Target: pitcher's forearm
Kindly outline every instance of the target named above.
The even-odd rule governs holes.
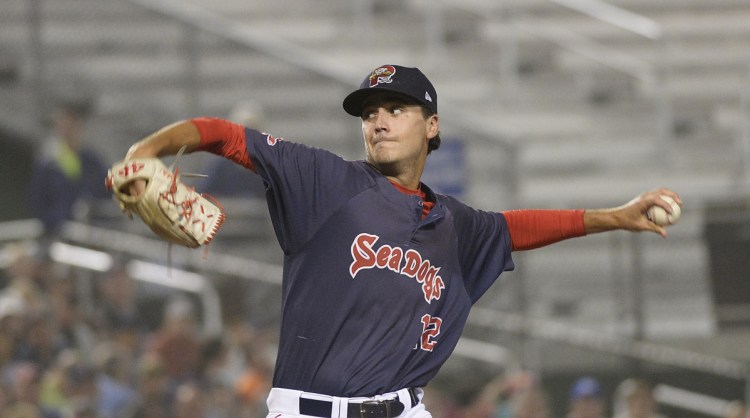
[[[126,156],[126,159],[137,158],[160,157],[176,154],[184,145],[186,148],[186,152],[191,152],[199,146],[200,142],[200,133],[193,123],[188,120],[184,120],[167,126],[157,131],[131,146]]]
[[[586,233],[590,234],[614,230],[623,228],[619,220],[617,213],[620,208],[613,208],[611,209],[604,209],[586,210],[584,213],[584,225]]]
[[[650,220],[647,214],[649,208],[653,206],[660,206],[670,214],[672,210],[671,205],[659,196],[665,195],[681,205],[681,198],[674,191],[664,188],[654,190],[643,193],[622,206],[606,209],[586,210],[584,214],[584,225],[587,234],[616,230],[624,230],[636,232],[641,231],[649,231],[657,233],[664,237],[668,236],[665,228]]]

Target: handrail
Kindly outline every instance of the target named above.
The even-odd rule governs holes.
[[[509,91],[515,90],[518,61],[518,41],[514,32],[521,30],[552,42],[561,48],[587,58],[593,62],[600,64],[634,77],[645,85],[657,88],[657,93],[654,102],[656,106],[656,125],[659,150],[665,151],[672,140],[673,111],[668,96],[664,91],[665,85],[663,78],[667,72],[662,62],[651,63],[625,53],[609,50],[598,45],[594,41],[561,28],[547,27],[546,32],[536,27],[532,28],[525,27],[515,17],[513,6],[500,6],[506,8],[505,18],[511,29],[509,34],[503,39],[501,60],[502,70],[501,78]],[[651,41],[657,51],[656,56],[660,57],[664,51],[664,31],[662,25],[649,18],[599,0],[545,0],[645,38]],[[442,7],[446,4],[455,9],[466,11],[482,17],[491,15],[475,6],[459,0],[442,0],[434,7]]]
[[[659,384],[654,387],[654,397],[659,402],[677,408],[717,417],[724,417],[728,408],[732,401],[727,400],[663,384]]]
[[[660,42],[663,38],[663,28],[661,24],[647,17],[599,0],[545,0],[570,9],[656,42]],[[588,53],[592,48],[582,48],[585,43],[582,38],[569,35],[571,50],[595,61],[632,75],[644,82],[653,82],[653,77],[649,72],[656,71],[658,67],[622,53],[618,54],[609,51],[604,58]]]
[[[70,222],[65,225],[63,235],[73,241],[77,241],[82,245],[76,246],[59,241],[52,242],[49,247],[50,260],[90,271],[104,272],[109,271],[115,263],[113,257],[106,252],[89,248],[93,246],[111,251],[119,251],[133,255],[149,254],[148,249],[154,249],[155,245],[147,245],[151,240],[122,232],[115,234],[111,231],[91,227],[82,223]],[[132,259],[127,265],[128,272],[133,279],[192,293],[198,296],[202,304],[203,312],[203,331],[206,336],[217,336],[222,332],[221,304],[219,296],[213,283],[205,277],[185,270]],[[16,242],[40,239],[42,235],[42,223],[35,219],[0,222],[0,242]],[[105,233],[108,237],[119,236],[132,244],[125,249],[118,247],[119,240],[98,240],[100,245],[93,245],[91,237],[96,237],[97,233]],[[11,260],[5,250],[0,250],[0,268],[6,268]],[[36,243],[30,243],[29,250],[34,251]]]
[[[176,265],[188,267],[201,271],[211,271],[217,274],[224,274],[272,284],[281,284],[282,268],[276,264],[242,257],[238,257],[217,253],[210,253],[206,258],[196,257],[194,250],[186,249],[182,247],[174,246],[171,251],[171,260]],[[167,244],[162,240],[144,237],[136,234],[119,231],[115,234],[110,230],[77,222],[68,222],[64,230],[64,237],[76,242],[83,243],[112,251],[126,253],[151,260],[163,260],[167,258]]]
[[[598,0],[544,0],[546,1],[567,8],[622,29],[647,38],[655,40],[663,37],[663,28],[659,23],[649,18],[611,4]],[[442,4],[449,4],[453,8],[482,15],[485,14],[464,0],[442,0]],[[513,6],[498,6],[492,2],[490,7],[499,7],[504,8]]]
[[[638,58],[621,52],[608,50],[601,52],[604,48],[597,45],[595,41],[562,28],[549,25],[545,28],[531,27],[513,22],[516,27],[530,34],[550,41],[559,47],[565,49],[598,63],[634,77],[645,82],[653,82],[653,77],[649,73],[655,70],[654,65]],[[599,0],[545,0],[617,27],[656,42],[661,40],[663,36],[663,28],[658,22],[646,17]],[[487,16],[485,12],[461,0],[442,0],[442,3],[454,9],[475,14],[480,17]]]
[[[339,60],[330,59],[323,55],[297,45],[266,31],[257,30],[250,26],[227,19],[207,9],[175,0],[126,0],[131,3],[178,21],[185,23],[205,31],[256,49],[289,64],[325,78],[348,85],[356,85],[361,81],[362,75],[360,71],[343,63]]]
[[[745,84],[742,88],[740,94],[740,121],[739,143],[738,147],[741,153],[743,176],[742,180],[746,185],[750,180],[750,66],[748,66],[746,75],[745,76]]]
[[[18,241],[31,239],[35,239],[41,236],[44,228],[42,222],[37,219],[21,219],[2,222],[0,224],[0,242],[7,241]]]
[[[533,318],[518,314],[501,312],[475,306],[469,319],[471,324],[486,327],[505,332],[520,333],[539,339],[554,341],[602,352],[636,359],[739,380],[746,380],[750,374],[750,365],[744,362],[690,351],[660,344],[635,340],[620,335],[604,334],[598,331],[580,328],[562,322]]]
[[[594,41],[562,27],[552,25],[548,25],[544,28],[534,27],[527,25],[519,25],[518,27],[528,33],[539,37],[543,34],[544,38],[561,47],[599,64],[627,74],[645,83],[653,82],[653,64],[626,53],[614,50],[608,50]]]
[[[663,30],[661,25],[652,19],[604,2],[599,0],[545,0],[568,8],[631,32],[655,41],[663,36]]]

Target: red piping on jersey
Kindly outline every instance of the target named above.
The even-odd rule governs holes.
[[[426,195],[421,189],[417,190],[410,189],[403,186],[389,179],[390,183],[399,191],[404,194],[416,196],[420,198],[422,202],[422,219],[425,219],[431,210],[434,206],[434,202],[428,201],[426,199]]]
[[[583,216],[585,210],[580,209],[576,210],[514,210],[502,212],[506,220],[510,234],[513,251],[528,250],[544,246],[570,238],[586,235]]]
[[[194,124],[200,133],[200,143],[197,150],[210,152],[227,158],[255,172],[255,167],[251,160],[246,144],[245,127],[241,125],[223,119],[207,117],[191,118],[190,122]]]

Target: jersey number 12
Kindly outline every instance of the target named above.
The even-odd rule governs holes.
[[[421,337],[421,349],[427,351],[432,352],[437,343],[435,339],[439,334],[442,323],[442,319],[438,317],[433,317],[428,314],[424,314],[421,319],[423,329]]]

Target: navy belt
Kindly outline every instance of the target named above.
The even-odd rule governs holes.
[[[347,413],[348,418],[391,418],[399,416],[405,409],[404,405],[397,396],[395,399],[389,399],[378,401],[373,401],[369,400],[360,402],[348,402]],[[299,412],[303,415],[321,417],[331,417],[333,413],[333,403],[329,401],[310,399],[301,397],[299,400]],[[418,399],[415,389],[408,389],[411,399],[411,407],[417,406]]]

